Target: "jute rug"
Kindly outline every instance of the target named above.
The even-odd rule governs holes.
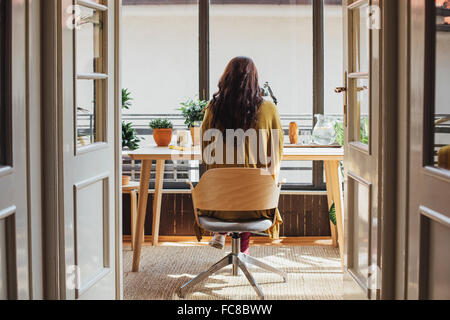
[[[343,284],[343,279],[338,249],[330,247],[283,247],[257,246],[251,248],[250,255],[281,269],[288,273],[288,283],[283,283],[281,278],[277,275],[252,266],[249,269],[265,294],[267,300],[342,300],[343,296],[342,288]],[[124,298],[128,300],[179,300],[176,289],[221,259],[230,251],[230,247],[226,247],[223,251],[204,246],[195,246],[175,244],[157,247],[142,247],[141,269],[139,273],[131,273],[132,259],[132,253],[129,247],[124,247],[123,257],[124,261]],[[231,276],[231,265],[195,287],[194,291],[186,296],[186,300],[256,300],[258,297],[244,275],[237,277]]]

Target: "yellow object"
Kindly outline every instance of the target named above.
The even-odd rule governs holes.
[[[238,152],[236,144],[234,146],[235,164],[227,164],[226,154],[227,152],[223,152],[223,164],[219,164],[207,165],[207,170],[219,168],[234,168],[238,167],[251,168],[265,168],[269,167],[262,162],[271,164],[273,160],[275,171],[273,173],[274,180],[278,173],[276,171],[279,167],[283,152],[284,142],[284,133],[277,108],[271,101],[265,101],[261,106],[258,113],[258,120],[254,129],[258,132],[265,129],[266,134],[260,144],[267,146],[261,152],[266,159],[261,159],[260,154],[251,154],[248,138],[246,141],[244,150],[240,150],[240,152],[244,151],[243,159],[245,159],[245,164],[237,164],[237,156]],[[273,240],[279,238],[280,225],[282,224],[282,218],[277,208],[275,213],[271,210],[248,212],[236,212],[232,211],[222,212],[200,212],[199,215],[204,216],[211,216],[226,221],[233,221],[266,218],[272,219],[276,222],[267,232]],[[278,149],[271,155],[267,155],[267,150],[272,150],[272,130],[278,130]],[[202,132],[207,132],[207,130],[212,129],[210,125],[211,119],[211,114],[207,107],[202,128]],[[196,223],[195,228],[196,234],[199,241],[202,239],[203,231]],[[202,147],[204,151],[210,143],[210,141],[203,141]],[[224,143],[224,151],[227,149],[226,143]],[[260,138],[258,133],[258,146]]]
[[[169,146],[169,149],[174,150],[182,151],[186,151],[186,148],[177,146]]]
[[[438,153],[438,166],[439,168],[443,168],[449,170],[450,170],[450,146],[446,146],[446,147],[441,148]]]

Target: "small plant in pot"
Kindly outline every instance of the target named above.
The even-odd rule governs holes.
[[[152,121],[149,123],[151,129],[153,129],[153,136],[156,143],[159,147],[166,147],[170,145],[173,135],[173,123],[170,121],[166,119],[156,119]]]
[[[181,103],[182,108],[178,109],[182,112],[182,114],[185,119],[185,123],[190,130],[194,145],[200,145],[201,141],[201,133],[200,127],[204,119],[205,114],[205,110],[207,106],[208,102],[203,100],[197,99],[190,99],[185,102]]]

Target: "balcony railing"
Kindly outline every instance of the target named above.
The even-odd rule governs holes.
[[[165,172],[164,183],[166,188],[184,188],[187,179],[195,182],[199,180],[199,165],[198,161],[167,161],[165,167]],[[174,130],[185,130],[186,128],[182,115],[166,114],[124,114],[123,121],[132,123],[138,135],[144,137],[147,141],[151,140],[152,130],[149,126],[149,122],[154,119],[163,118],[171,120],[174,125]],[[312,187],[312,175],[313,167],[312,162],[282,163],[281,176],[293,177],[297,173],[296,182],[288,181],[287,187],[294,184],[300,189],[307,189]],[[287,140],[289,132],[289,122],[296,122],[299,126],[300,130],[313,130],[313,116],[305,114],[281,114],[280,116]],[[78,123],[79,134],[94,137],[94,115],[86,114],[79,114]],[[123,174],[132,177],[132,180],[137,181],[140,179],[140,170],[141,166],[140,162],[133,161],[128,157],[124,155],[123,168]],[[446,122],[436,126],[435,132],[438,137],[450,135],[450,123]],[[435,144],[435,156],[437,156],[437,152],[444,144]],[[450,115],[436,115],[436,120],[450,117]],[[340,121],[342,121],[342,115],[329,115]]]

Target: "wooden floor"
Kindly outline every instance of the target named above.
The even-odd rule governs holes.
[[[315,246],[334,246],[331,237],[282,237],[278,240],[274,240],[264,237],[252,237],[250,244],[253,246],[308,246],[308,247]],[[197,241],[196,237],[180,236],[159,236],[159,246],[169,246],[174,243],[179,244],[202,246],[207,245],[211,238],[212,237],[203,237],[202,243]],[[126,235],[122,237],[124,245],[130,245],[131,240],[131,236]],[[144,246],[148,246],[152,245],[152,236],[145,236],[145,241]],[[231,237],[227,237],[227,244],[231,244]]]

